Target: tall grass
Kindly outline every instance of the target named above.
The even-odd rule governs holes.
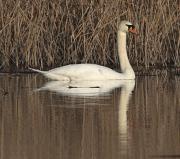
[[[0,0],[0,64],[2,69],[24,69],[30,66],[42,69],[47,69],[72,63],[97,63],[103,65],[116,67],[118,65],[117,50],[117,41],[116,34],[119,21],[126,19],[135,23],[139,30],[140,35],[136,37],[130,36],[128,39],[128,51],[130,60],[133,65],[149,67],[150,66],[180,66],[180,39],[179,35],[180,31],[180,6],[178,0],[136,0],[138,1],[129,0],[125,1],[121,0],[90,0],[50,0]]]

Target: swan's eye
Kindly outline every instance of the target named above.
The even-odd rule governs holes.
[[[128,27],[128,31],[130,29],[135,29],[135,26],[134,25],[130,25],[126,24],[126,26]]]

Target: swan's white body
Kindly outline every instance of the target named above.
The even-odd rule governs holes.
[[[129,30],[128,26],[133,26],[130,22],[126,21],[122,21],[119,27],[118,32],[118,52],[121,68],[122,73],[119,73],[109,68],[102,66],[94,64],[74,64],[61,67],[57,68],[47,71],[39,71],[41,70],[31,69],[33,70],[41,73],[47,77],[54,80],[80,81],[88,80],[110,80],[129,79],[135,79],[135,74],[129,62],[126,49],[126,34]]]

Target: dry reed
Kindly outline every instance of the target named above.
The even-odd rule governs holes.
[[[179,35],[180,31],[180,11],[180,5],[178,0],[136,0],[138,1],[129,0],[125,1],[121,0],[108,1],[108,0],[91,1],[85,0],[55,0],[51,1],[47,0],[0,0],[0,63],[1,69],[7,70],[20,69],[25,69],[29,67],[35,67],[41,69],[47,69],[72,63],[97,63],[102,65],[118,67],[117,48],[117,41],[116,34],[118,22],[124,18],[138,24],[140,36],[128,38],[128,52],[131,63],[136,66],[143,66],[147,67],[152,66],[171,66],[180,67],[180,39]]]

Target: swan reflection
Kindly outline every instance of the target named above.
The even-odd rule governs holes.
[[[134,87],[134,84],[136,84],[132,82],[130,83],[124,83],[124,84],[121,88],[121,92],[119,96],[118,107],[119,108],[118,115],[118,127],[119,125],[118,129],[120,137],[120,139],[121,143],[120,141],[121,147],[124,149],[121,149],[121,153],[123,154],[127,154],[128,137],[128,123],[127,116],[128,106],[132,91],[133,91]]]
[[[135,81],[133,80],[106,80],[102,81],[73,81],[69,82],[63,81],[51,81],[47,82],[44,86],[36,90],[39,91],[43,91],[45,90],[57,93],[58,94],[74,96],[96,96],[103,95],[107,94],[111,92],[115,89],[118,88],[122,88],[129,92],[130,94],[133,89],[135,84]]]
[[[62,104],[67,107],[65,108],[70,108],[72,104],[71,105],[72,99],[74,104],[72,108],[84,109],[83,114],[84,123],[89,121],[93,122],[94,120],[93,116],[87,114],[94,114],[96,109],[98,105],[107,104],[100,108],[105,110],[100,113],[100,116],[105,113],[105,119],[104,119],[107,123],[112,122],[112,119],[116,118],[117,124],[114,130],[117,130],[119,135],[119,147],[122,154],[126,154],[128,149],[128,121],[127,119],[128,103],[135,85],[135,80],[108,80],[106,81],[77,81],[73,81],[69,83],[60,81],[52,81],[45,84],[42,88],[38,89],[40,91],[48,90],[54,92],[59,95],[70,96],[69,100],[66,100],[66,104]],[[111,119],[106,111],[108,106],[114,110],[116,115]],[[81,132],[91,132],[90,128],[85,126]],[[108,127],[101,133],[107,137],[105,133],[110,131]],[[83,139],[82,145],[86,145],[89,141]],[[89,136],[89,133],[83,133],[83,136]],[[119,91],[115,91],[116,88]],[[102,97],[106,97],[103,100]],[[83,156],[87,156],[84,153]],[[95,100],[92,100],[92,96],[93,98]],[[101,126],[105,128],[104,125]],[[106,138],[103,139],[106,141]],[[114,108],[112,108],[113,106],[114,104]],[[107,99],[108,96],[108,101]]]

